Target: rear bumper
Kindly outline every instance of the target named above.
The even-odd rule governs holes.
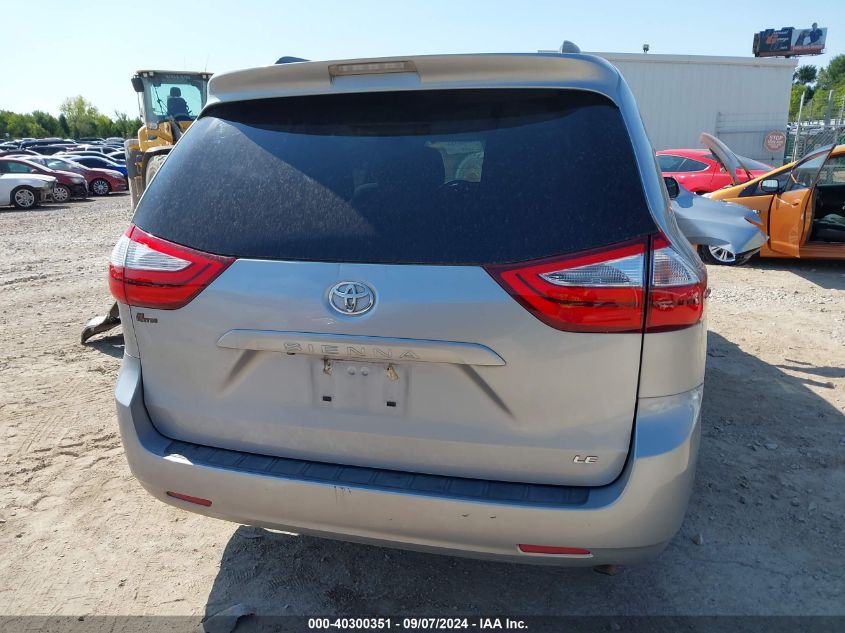
[[[173,442],[156,431],[144,408],[139,360],[125,355],[116,390],[118,418],[124,448],[133,474],[152,495],[170,504],[205,515],[242,523],[346,540],[449,554],[530,563],[577,566],[642,562],[659,554],[681,525],[693,481],[700,430],[701,387],[669,398],[640,398],[631,455],[621,476],[611,485],[587,489],[585,494],[546,495],[524,492],[519,500],[501,500],[492,495],[470,498],[412,489],[305,478],[280,472],[275,468],[242,467],[259,458],[235,451],[221,451]],[[587,548],[592,555],[578,557],[520,553],[517,544]],[[213,505],[205,507],[166,496],[168,490],[211,500]],[[217,459],[199,457],[217,454]]]

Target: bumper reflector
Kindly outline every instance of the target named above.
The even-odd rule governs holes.
[[[165,492],[168,496],[182,500],[199,505],[208,507],[212,505],[211,501],[207,499],[191,496],[176,492],[170,491]]]
[[[586,549],[574,547],[564,547],[548,546],[524,544],[519,544],[518,547],[520,551],[524,553],[539,554],[564,555],[573,556],[587,556],[592,555],[590,551]]]

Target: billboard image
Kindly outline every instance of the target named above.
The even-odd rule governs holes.
[[[819,54],[824,51],[827,29],[818,27],[817,23],[813,23],[811,27],[806,29],[790,27],[785,27],[778,29],[768,29],[755,34],[754,39],[753,52],[756,57],[777,56],[788,56],[810,54]]]
[[[827,39],[827,30],[814,22],[809,29],[799,29],[789,26],[778,29],[767,29],[754,35],[754,56],[759,57],[785,57],[795,55],[819,55],[824,49],[825,39]]]

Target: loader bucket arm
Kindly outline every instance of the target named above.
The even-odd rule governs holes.
[[[121,324],[118,304],[115,302],[109,311],[106,315],[95,317],[88,321],[81,335],[81,343],[84,344],[91,338],[96,335],[110,330]]]

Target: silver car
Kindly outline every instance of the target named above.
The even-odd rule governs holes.
[[[307,534],[450,554],[552,565],[627,564],[653,558],[681,526],[695,471],[705,358],[706,270],[678,227],[632,95],[616,69],[599,58],[578,53],[406,57],[277,65],[213,76],[207,107],[175,148],[143,197],[131,225],[112,252],[109,281],[120,308],[127,345],[116,390],[119,425],[129,465],[143,487],[162,501],[212,517]]]
[[[698,246],[698,252],[706,263],[736,266],[746,263],[756,254],[767,241],[767,237],[762,228],[763,221],[755,211],[743,206],[694,194],[681,185],[673,177],[664,177],[678,226],[687,239],[693,244]]]

